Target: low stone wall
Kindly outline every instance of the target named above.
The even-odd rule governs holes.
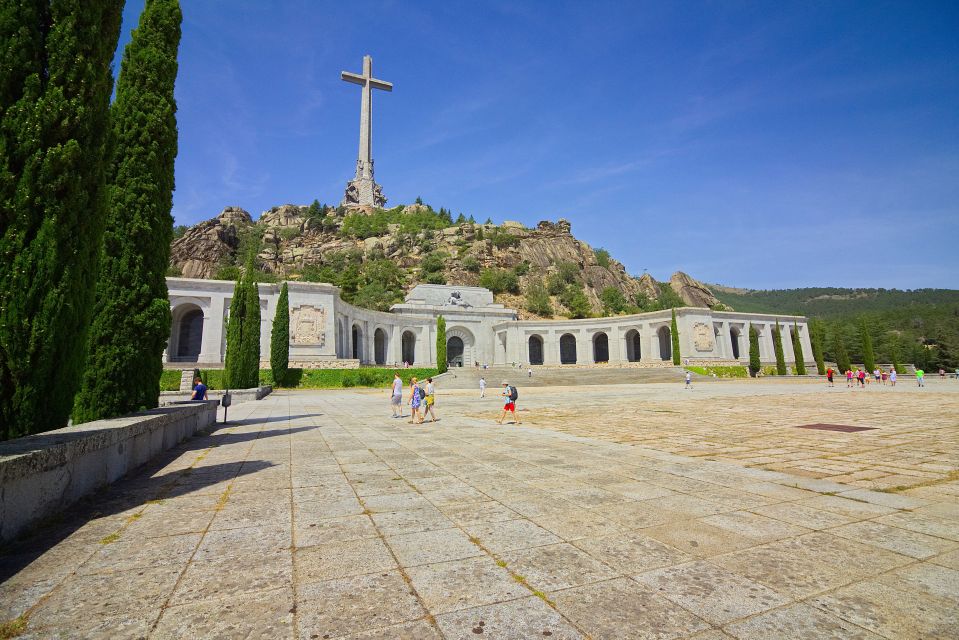
[[[90,492],[112,482],[145,463],[161,452],[215,423],[216,417],[216,402],[188,402],[174,407],[164,407],[115,419],[96,421],[0,443],[0,540],[8,541],[33,523],[59,512]]]
[[[266,385],[261,387],[245,389],[230,390],[231,398],[231,406],[245,402],[260,400],[270,394],[273,389],[271,385]],[[160,393],[159,406],[168,406],[181,403],[188,400],[192,392],[169,391],[165,391]],[[218,405],[225,391],[219,390],[212,390],[207,393],[209,401],[215,401]]]

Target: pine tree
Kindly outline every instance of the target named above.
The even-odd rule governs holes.
[[[815,320],[810,322],[809,326],[811,343],[813,352],[813,356],[817,366],[817,371],[819,375],[823,375],[827,372],[824,359],[823,348],[824,328],[821,321]]]
[[[860,318],[860,330],[862,342],[863,354],[863,363],[865,371],[870,372],[874,371],[876,368],[875,356],[873,348],[871,336],[868,329],[865,317]]]
[[[755,326],[750,325],[749,332],[749,367],[750,375],[754,377],[761,369],[761,364],[759,342],[759,333]]]
[[[671,324],[672,356],[673,365],[679,365],[681,361],[680,350],[680,344],[678,328],[675,310],[675,308],[672,309]]]
[[[245,281],[242,276],[235,285],[229,313],[227,332],[227,338],[224,370],[225,368],[225,385],[229,388],[243,388],[242,359],[241,353],[243,332],[246,309]]]
[[[0,10],[0,229],[0,438],[10,438],[65,426],[83,371],[106,209],[104,182],[108,164],[109,104],[113,83],[111,64],[118,40],[122,0],[63,0],[59,2],[4,2]]]
[[[793,347],[795,362],[795,371],[797,375],[807,375],[804,359],[804,355],[802,347],[800,334],[798,328],[798,324],[794,320],[794,328],[792,334]]]
[[[444,373],[448,370],[447,363],[446,326],[446,320],[441,314],[437,319],[436,354],[438,373]]]
[[[115,145],[108,178],[109,205],[93,321],[90,332],[86,370],[74,409],[74,419],[77,423],[120,415],[156,406],[162,369],[161,356],[170,333],[170,310],[165,279],[173,229],[171,213],[174,182],[174,161],[177,149],[176,105],[174,95],[181,16],[178,0],[149,0],[126,48],[117,85],[117,97],[110,111]]]
[[[247,281],[244,293],[246,297],[241,352],[242,356],[242,376],[243,388],[259,387],[261,312],[257,281],[255,275],[255,269],[248,267],[246,275]]]
[[[287,378],[289,365],[289,317],[288,286],[285,281],[281,288],[271,333],[271,367],[273,375],[274,384],[279,386],[285,383]]]
[[[787,375],[788,371],[785,362],[782,342],[781,329],[777,319],[773,333],[774,350],[776,359],[777,375]]]

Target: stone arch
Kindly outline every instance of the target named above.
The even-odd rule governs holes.
[[[593,345],[593,363],[604,363],[609,361],[609,350],[608,337],[605,332],[597,332],[593,337],[592,341]]]
[[[351,358],[363,361],[363,332],[358,323],[353,323],[351,331],[351,341],[352,349]]]
[[[412,365],[415,361],[416,336],[413,331],[407,330],[403,332],[401,340],[402,352],[401,356],[404,363],[408,363]]]
[[[740,346],[741,331],[736,327],[730,327],[730,338],[732,349],[732,358],[738,360],[741,356],[741,344]]]
[[[641,340],[639,331],[635,329],[631,329],[625,334],[627,358],[627,361],[632,362],[637,362],[641,360]]]
[[[658,329],[657,333],[659,342],[660,354],[661,360],[666,361],[672,360],[672,340],[670,328],[666,326],[663,326]]]
[[[475,346],[475,339],[472,333],[464,327],[459,326],[449,328],[446,333],[447,345],[447,362],[452,366],[470,366],[475,360],[474,350]]]
[[[382,328],[377,328],[374,332],[374,362],[378,365],[386,365],[388,347],[388,339],[386,331]]]
[[[531,335],[528,340],[528,362],[532,365],[540,365],[544,364],[544,352],[543,348],[544,344],[542,337],[538,335]]]
[[[568,333],[560,337],[560,360],[561,364],[576,364],[577,360],[577,356],[576,339],[572,334]]]
[[[168,356],[168,362],[197,362],[202,349],[202,341],[204,325],[204,310],[194,303],[183,303],[174,309],[172,315],[172,329],[169,343]]]

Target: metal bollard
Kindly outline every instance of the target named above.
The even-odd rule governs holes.
[[[223,424],[226,424],[227,420],[227,415],[228,409],[232,402],[232,398],[229,390],[226,390],[221,400],[221,404],[224,408],[224,417]]]

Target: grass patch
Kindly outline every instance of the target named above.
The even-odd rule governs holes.
[[[909,485],[901,485],[879,489],[876,491],[887,493],[897,493],[913,489],[934,486],[941,484],[959,481],[959,468],[950,472],[943,478],[928,480]]]
[[[364,367],[357,369],[311,369],[291,368],[282,384],[276,384],[271,369],[260,369],[259,385],[271,385],[277,388],[304,389],[320,389],[386,387],[392,383],[394,372],[399,373],[404,385],[408,385],[411,377],[416,376],[419,380],[438,375],[438,370],[434,368],[409,368]],[[210,390],[221,390],[226,389],[224,371],[220,369],[205,369],[200,371],[200,377]],[[161,391],[179,391],[180,370],[165,370],[161,377]]]
[[[114,532],[102,538],[99,542],[104,545],[114,543],[120,539],[120,532]]]
[[[28,624],[29,614],[23,614],[12,620],[0,622],[0,640],[8,640],[16,637],[25,632]]]
[[[698,374],[710,377],[714,375],[719,378],[747,378],[749,373],[746,366],[690,366],[684,367],[688,370]]]
[[[226,505],[229,499],[229,496],[231,489],[228,487],[223,493],[218,500],[215,506],[215,511],[219,511],[223,509]]]

